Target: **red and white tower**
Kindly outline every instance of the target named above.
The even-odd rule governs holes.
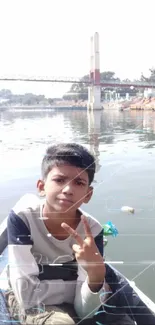
[[[100,66],[99,47],[99,34],[96,32],[91,38],[91,49],[90,68],[90,80],[92,84],[88,87],[88,109],[102,109],[101,100],[101,96],[100,77]]]

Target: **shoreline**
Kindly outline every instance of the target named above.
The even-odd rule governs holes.
[[[11,106],[3,105],[5,106],[0,106],[0,112],[3,111],[10,111],[17,110],[15,111],[22,110],[47,110],[64,109],[87,109],[87,104],[85,103],[74,103],[70,102],[66,103],[64,102],[60,102],[49,106],[49,105],[15,105]]]
[[[127,109],[131,110],[135,110],[150,111],[155,111],[155,97],[149,98],[142,97],[140,98],[136,97],[130,101],[124,101],[121,105],[120,110],[123,110],[122,111]]]
[[[56,102],[52,105],[42,105],[44,104],[38,105],[10,105],[6,105],[0,106],[0,112],[9,111],[24,111],[22,110],[31,111],[45,111],[49,110],[50,111],[54,111],[59,109],[62,110],[66,109],[67,110],[71,109],[72,110],[76,109],[79,110],[87,110],[87,101],[80,101],[75,103],[74,101],[58,101],[60,102]],[[140,97],[142,98],[136,97],[133,98],[129,100],[106,101],[101,102],[101,110],[104,110],[113,109],[121,111],[128,110],[136,110],[151,111],[155,111],[155,97],[150,98]]]

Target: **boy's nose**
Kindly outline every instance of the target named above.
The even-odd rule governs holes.
[[[62,192],[65,193],[69,194],[73,194],[73,189],[72,184],[68,183],[70,184],[67,184],[63,187]]]

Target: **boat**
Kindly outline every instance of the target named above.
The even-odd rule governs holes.
[[[108,275],[106,280],[110,285],[111,289],[114,294],[110,297],[109,301],[106,301],[105,310],[107,307],[107,311],[112,311],[112,307],[116,312],[116,307],[119,312],[121,312],[121,308],[123,308],[133,315],[134,315],[135,324],[140,325],[146,325],[155,324],[155,303],[148,297],[136,286],[135,282],[129,280],[108,262],[105,263],[108,268]],[[9,313],[5,299],[4,293],[7,288],[8,282],[5,273],[7,265],[8,259],[8,255],[7,224],[7,216],[0,226],[0,324],[4,323],[7,325],[20,325],[19,321],[12,319]],[[123,300],[124,298],[127,306],[121,306]],[[130,294],[130,298],[128,300],[128,293]],[[117,301],[119,302],[117,307]]]

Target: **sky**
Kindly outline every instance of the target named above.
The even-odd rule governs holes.
[[[0,76],[13,76],[24,75],[33,77],[42,76],[53,76],[58,77],[63,76],[80,77],[89,73],[90,65],[90,38],[95,32],[99,32],[100,46],[100,71],[114,71],[118,77],[134,79],[139,78],[142,72],[147,76],[149,73],[149,68],[155,66],[155,43],[154,22],[155,0],[92,0],[87,2],[86,0],[0,0]],[[50,97],[62,96],[70,88],[70,84],[48,84],[13,82],[15,83],[0,82],[0,88],[9,88],[15,93],[19,93],[32,92]]]

